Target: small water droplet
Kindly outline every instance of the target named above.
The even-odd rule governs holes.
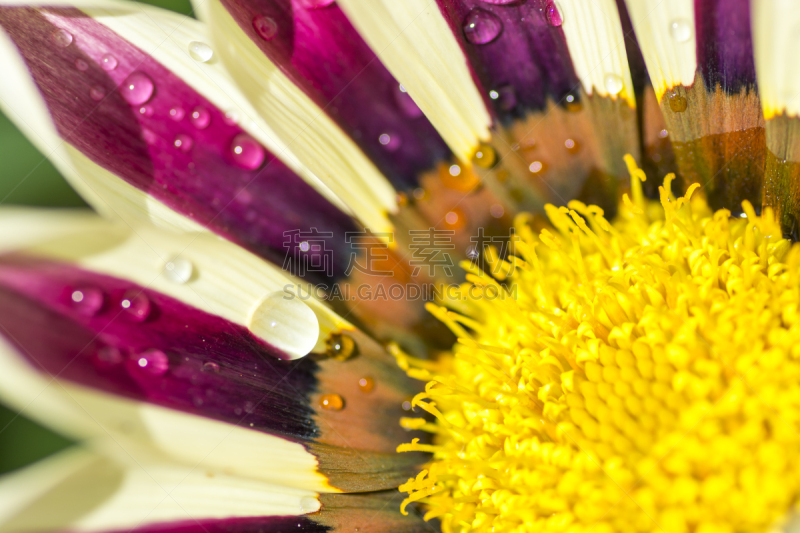
[[[412,409],[412,405],[410,401],[408,400],[407,400],[402,403],[402,409],[406,411],[410,411]]]
[[[204,63],[210,61],[213,56],[213,49],[208,44],[197,41],[193,41],[189,43],[188,48],[189,53],[193,60]]]
[[[103,346],[95,352],[93,359],[95,366],[99,369],[105,370],[115,366],[121,363],[123,359],[121,351],[117,348],[113,346]]]
[[[666,129],[662,129],[659,133],[658,136],[663,139],[664,137],[665,139],[668,135],[668,131]]]
[[[556,4],[552,0],[548,0],[545,10],[545,14],[547,22],[551,26],[556,27],[560,27],[563,23],[563,19],[561,13]]]
[[[490,91],[490,98],[496,101],[497,107],[503,111],[511,111],[517,104],[516,89],[511,85],[506,85],[495,89],[497,90]]]
[[[494,14],[484,9],[478,8],[473,8],[464,19],[463,26],[464,35],[469,42],[473,44],[486,44],[491,42],[497,38],[501,33],[503,29],[502,21]]]
[[[54,31],[51,35],[51,39],[56,46],[60,48],[64,48],[70,45],[73,41],[73,35],[67,31],[62,29],[59,29]]]
[[[137,71],[127,77],[120,88],[120,92],[123,98],[131,105],[140,105],[146,102],[152,97],[155,87],[151,78],[142,72]]]
[[[74,64],[76,69],[82,72],[85,72],[88,68],[89,67],[88,63],[84,60],[80,58],[79,58],[75,60]]]
[[[419,118],[423,113],[402,85],[398,85],[392,92],[397,106],[403,114],[411,118]]]
[[[519,0],[482,0],[484,3],[496,5],[506,5],[515,3],[521,1]]]
[[[136,289],[132,289],[125,292],[122,300],[120,304],[128,318],[137,322],[142,322],[146,320],[150,314],[151,310],[151,301],[143,291]]]
[[[99,101],[103,99],[105,95],[105,89],[99,85],[95,85],[90,88],[89,95],[92,100]]]
[[[495,163],[497,159],[496,152],[493,147],[485,143],[481,143],[478,148],[478,150],[473,157],[473,162],[478,166],[482,168],[491,168]]]
[[[541,173],[544,169],[544,163],[540,161],[533,161],[529,166],[529,171],[532,173],[536,174]]]
[[[357,353],[357,345],[352,337],[346,334],[339,333],[335,333],[328,338],[326,344],[327,350],[326,352],[329,357],[339,360],[345,360],[351,357]]]
[[[191,115],[190,120],[193,126],[199,129],[204,129],[209,125],[211,118],[209,111],[203,107],[198,106],[194,108]]]
[[[681,95],[677,89],[672,89],[667,93],[667,97],[670,109],[674,112],[679,113],[683,112],[687,109],[688,103],[687,98]]]
[[[238,124],[240,119],[239,115],[237,111],[232,110],[225,113],[224,122],[228,125],[233,125]]]
[[[498,204],[495,204],[491,206],[490,211],[491,216],[495,218],[501,218],[504,214],[504,209],[502,205]]]
[[[243,406],[244,412],[248,414],[252,414],[255,410],[255,404],[251,401],[246,401]]]
[[[382,133],[379,137],[379,141],[381,145],[383,145],[386,150],[393,152],[400,148],[401,144],[402,144],[399,136],[395,134]]]
[[[104,305],[105,295],[101,289],[94,287],[79,287],[72,290],[71,297],[72,306],[76,311],[85,316],[93,316],[99,313]]]
[[[309,496],[304,496],[306,497],[301,498],[300,503],[301,513],[309,513],[317,511],[319,509],[319,505],[317,499]]]
[[[607,73],[604,77],[604,85],[607,92],[611,95],[617,95],[623,88],[623,82],[622,78],[618,75],[613,73]]]
[[[114,55],[110,54],[104,54],[101,59],[101,66],[103,70],[107,71],[111,71],[115,69],[118,65],[118,61]]]
[[[368,377],[363,377],[359,379],[359,387],[361,391],[367,393],[371,392],[374,388],[375,384],[375,380],[371,377],[367,376]]]
[[[691,23],[686,19],[676,19],[670,22],[669,31],[672,38],[679,43],[683,43],[690,40],[693,32]]]
[[[570,154],[575,154],[579,152],[580,148],[580,143],[579,143],[573,139],[569,138],[564,143],[567,150]]]
[[[202,367],[202,370],[205,372],[213,373],[217,373],[221,370],[218,364],[214,362],[205,362]]]
[[[335,0],[298,0],[300,6],[306,9],[317,9],[328,6],[334,3]]]
[[[454,164],[449,167],[448,171],[451,176],[457,176],[461,174],[461,169],[460,165],[456,164]]]
[[[325,394],[321,396],[319,404],[323,409],[337,411],[343,409],[344,405],[344,400],[340,395],[336,394]]]
[[[192,149],[193,145],[193,139],[189,135],[183,134],[178,134],[175,139],[173,144],[177,148],[184,152],[188,152]]]
[[[183,119],[185,115],[185,111],[180,107],[175,107],[170,109],[169,114],[169,115],[173,120],[178,121]]]
[[[152,107],[148,105],[146,105],[139,108],[139,113],[144,116],[148,117],[152,116],[154,112]]]
[[[229,149],[232,161],[239,167],[249,170],[254,170],[260,167],[265,158],[265,153],[263,147],[254,139],[249,135],[245,133],[240,133],[233,138]]]
[[[466,224],[466,216],[464,212],[459,208],[454,208],[445,215],[445,225],[448,227],[446,228],[455,230],[463,228]]]
[[[194,273],[194,265],[188,260],[180,257],[176,257],[165,263],[163,271],[166,278],[175,283],[182,284],[188,283],[191,279]]]
[[[253,18],[252,23],[253,27],[257,34],[263,39],[268,41],[276,36],[278,29],[277,23],[272,18],[261,15],[257,15]]]
[[[150,349],[133,356],[126,366],[130,374],[141,376],[155,377],[164,375],[169,368],[169,361],[167,356],[163,351],[156,349]]]

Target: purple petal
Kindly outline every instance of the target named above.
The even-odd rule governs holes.
[[[185,216],[281,266],[286,256],[284,232],[291,230],[333,232],[340,236],[336,244],[328,237],[326,249],[333,250],[333,273],[344,271],[350,254],[339,244],[345,231],[357,230],[353,222],[235,124],[223,112],[147,54],[77,10],[50,10],[46,12],[25,8],[0,8],[0,22],[18,47],[44,97],[60,134],[91,160]],[[294,256],[316,253],[312,250],[302,250],[297,242],[290,251]],[[74,66],[77,59],[89,65],[84,72]],[[113,55],[114,68],[110,68],[109,54]]]
[[[558,7],[550,0],[530,0],[511,4],[489,3],[482,0],[438,0],[439,6],[468,58],[476,76],[488,94],[498,117],[505,123],[524,116],[527,111],[539,111],[544,109],[548,98],[560,103],[569,93],[578,94],[579,82],[571,61],[564,34],[552,10]],[[494,31],[498,20],[502,27],[499,34],[491,39],[485,38]],[[476,26],[484,38],[476,40],[473,36]]]
[[[756,86],[756,80],[751,29],[750,0],[695,0],[695,16],[698,69],[708,90],[715,91],[718,84],[729,94],[737,93],[743,88]]]
[[[308,0],[223,0],[223,4],[253,42],[342,127],[394,185],[402,190],[416,185],[419,174],[451,156],[444,142],[433,127],[401,90],[399,85],[352,26],[339,7],[334,4],[318,9],[307,9]]]
[[[125,533],[282,533],[286,532],[311,533],[325,533],[331,529],[315,522],[307,516],[272,516],[270,517],[240,518],[217,520],[190,520],[178,522],[151,524],[124,530]]]

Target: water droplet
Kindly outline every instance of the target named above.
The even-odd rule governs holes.
[[[667,97],[670,109],[674,112],[679,113],[683,112],[687,109],[688,103],[687,98],[681,95],[677,89],[672,89],[667,93]]]
[[[148,105],[146,105],[139,108],[139,113],[144,116],[148,117],[152,116],[154,112],[152,107]]]
[[[402,113],[411,118],[419,118],[423,113],[402,85],[398,85],[392,92],[396,103]]]
[[[194,265],[188,260],[180,257],[176,257],[165,263],[163,271],[166,278],[175,283],[184,284],[190,281],[194,273]]]
[[[496,5],[505,5],[512,4],[516,2],[519,2],[519,0],[482,0],[484,3]]]
[[[239,115],[237,111],[232,110],[225,113],[225,117],[224,121],[227,125],[231,125],[238,124],[240,119]]]
[[[490,211],[491,216],[495,218],[501,218],[504,214],[504,209],[502,205],[498,204],[495,204],[491,206]]]
[[[205,372],[213,373],[217,373],[221,370],[218,364],[214,362],[205,362],[202,367],[202,370]]]
[[[328,338],[326,344],[327,350],[326,352],[329,357],[339,360],[344,360],[348,359],[357,353],[357,346],[353,338],[347,334],[335,333]]]
[[[94,287],[78,287],[72,291],[71,296],[72,307],[81,314],[87,316],[93,316],[99,313],[104,305],[105,297],[101,289]]]
[[[325,394],[321,396],[319,404],[323,409],[337,411],[341,410],[344,406],[344,400],[340,395],[336,394]]]
[[[170,108],[169,114],[172,119],[176,121],[182,120],[183,119],[185,115],[185,111],[180,107]]]
[[[413,192],[412,193],[415,199],[418,200],[422,200],[426,199],[427,195],[426,189],[422,188],[415,188]]]
[[[155,132],[148,128],[143,128],[141,135],[146,144],[151,145],[156,144],[158,140],[158,136]]]
[[[623,88],[623,82],[622,78],[618,75],[613,73],[607,73],[604,77],[604,85],[607,92],[611,95],[617,95]]]
[[[193,139],[189,135],[183,134],[178,134],[174,141],[174,146],[184,152],[188,152],[192,149],[193,145]]]
[[[107,71],[111,71],[115,69],[118,65],[118,61],[114,55],[110,54],[105,54],[101,59],[101,66],[103,70]]]
[[[193,126],[199,129],[204,129],[210,124],[211,116],[208,110],[199,106],[194,108],[191,115],[190,120]]]
[[[496,156],[496,152],[493,147],[485,143],[481,143],[478,148],[478,150],[473,157],[473,162],[478,166],[482,168],[491,168],[495,163],[497,159]]]
[[[131,105],[139,105],[145,103],[152,97],[155,87],[151,78],[142,72],[137,71],[128,76],[120,88],[120,92],[123,98]]]
[[[408,400],[407,400],[402,403],[402,409],[406,411],[410,411],[412,409],[412,405],[410,401]]]
[[[544,169],[544,163],[540,161],[534,161],[529,165],[529,169],[531,173],[537,174],[542,172]]]
[[[563,23],[563,19],[561,13],[556,4],[552,0],[548,0],[545,10],[546,19],[549,25],[555,27],[560,27]]]
[[[64,48],[70,45],[73,41],[73,35],[65,30],[59,29],[54,31],[51,35],[51,39],[56,46],[60,48]]]
[[[580,149],[580,143],[579,143],[573,139],[567,139],[564,144],[567,150],[570,154],[576,154]]]
[[[663,139],[664,137],[665,139],[668,135],[668,131],[666,129],[662,129],[659,133],[658,136]]]
[[[105,370],[115,366],[121,363],[123,359],[122,353],[118,348],[111,346],[103,346],[95,352],[93,359],[94,364],[97,368]]]
[[[265,159],[265,153],[263,147],[254,139],[246,133],[240,133],[233,138],[229,148],[231,157],[234,163],[240,167],[249,170],[253,170],[259,168]]]
[[[497,90],[490,91],[490,98],[496,101],[498,108],[503,111],[511,111],[517,104],[516,89],[510,85],[506,85],[495,89]]]
[[[88,63],[84,60],[80,58],[79,58],[75,60],[74,64],[76,69],[82,72],[85,72],[88,68],[89,67]]]
[[[304,496],[306,497],[301,498],[300,503],[301,513],[309,513],[314,512],[318,510],[320,506],[317,499],[309,496]]]
[[[252,414],[255,410],[255,404],[251,401],[246,401],[243,406],[244,412],[248,414]]]
[[[448,227],[446,228],[455,230],[463,228],[466,224],[466,217],[463,211],[459,208],[454,208],[445,215],[445,225]]]
[[[379,137],[379,141],[384,147],[387,151],[393,152],[400,148],[402,143],[398,135],[394,134],[383,133]]]
[[[475,44],[486,44],[496,39],[502,31],[503,27],[502,21],[494,14],[484,9],[478,8],[473,8],[467,15],[464,20],[463,27],[464,35],[469,42]]]
[[[577,91],[575,91],[566,95],[565,99],[567,111],[572,112],[577,112],[581,111],[583,107],[580,98],[580,93]]]
[[[268,41],[276,36],[278,29],[277,23],[271,18],[261,15],[257,15],[253,18],[252,23],[253,27],[257,34],[263,39]]]
[[[151,310],[151,301],[143,291],[136,289],[132,289],[125,292],[122,300],[120,304],[124,310],[127,317],[137,322],[142,322],[146,320],[150,314]]]
[[[369,393],[374,389],[375,383],[374,379],[368,376],[360,379],[359,382],[359,387],[362,392]]]
[[[103,99],[106,93],[103,87],[99,85],[96,85],[91,87],[89,92],[90,98],[96,101],[99,101]]]
[[[193,41],[189,43],[188,48],[189,53],[193,60],[204,63],[210,61],[213,56],[213,49],[208,44],[197,41]]]
[[[317,9],[328,6],[334,3],[335,0],[298,0],[302,8],[309,9]]]
[[[167,356],[163,351],[156,349],[150,349],[133,356],[126,366],[130,374],[144,376],[154,377],[161,376],[166,373],[169,368],[169,361]]]
[[[679,43],[683,43],[689,41],[692,36],[692,24],[686,19],[676,19],[670,22],[669,31],[672,38]]]

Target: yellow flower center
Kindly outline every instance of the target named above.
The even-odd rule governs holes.
[[[414,442],[400,446],[398,451],[426,450],[434,454],[426,470],[400,488],[409,495],[402,505],[422,501],[429,518],[440,518],[444,532],[581,531],[612,532],[654,531],[703,533],[765,530],[780,520],[797,500],[800,479],[800,246],[783,239],[771,209],[758,217],[749,203],[743,205],[746,217],[733,217],[724,209],[713,214],[693,186],[683,199],[671,196],[669,175],[661,189],[661,204],[644,200],[641,190],[642,173],[628,157],[634,199],[625,196],[615,224],[605,221],[601,209],[572,201],[568,208],[547,207],[552,227],[535,236],[530,215],[517,218],[514,256],[505,262],[490,253],[494,277],[466,264],[469,283],[497,287],[501,297],[474,299],[429,308],[460,337],[451,354],[435,362],[414,359],[393,348],[400,364],[411,376],[429,382],[412,403],[435,417],[403,419],[404,426],[434,432],[433,444]]]

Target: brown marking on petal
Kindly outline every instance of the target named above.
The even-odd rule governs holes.
[[[416,514],[412,512],[405,516],[400,513],[400,505],[404,496],[396,490],[364,494],[326,494],[320,495],[321,508],[319,512],[309,516],[313,521],[334,531],[366,533],[410,533],[438,531],[431,523],[426,523]]]
[[[706,90],[704,81],[698,73],[692,86],[673,87],[661,98],[660,107],[664,116],[684,185],[699,183],[706,188],[710,204],[715,209],[724,208],[738,210],[742,201],[746,199],[757,204],[761,199],[761,187],[764,175],[766,143],[764,130],[765,124],[757,91],[752,85],[744,86],[736,93],[727,92],[718,84],[713,92]],[[687,105],[683,111],[674,111],[673,107],[683,110],[683,106],[670,106],[670,99],[685,99]]]
[[[767,150],[763,192],[763,206],[775,209],[787,237],[797,240],[800,229],[797,225],[800,221],[800,118],[780,115],[766,121],[766,136]]]
[[[666,123],[653,88],[648,84],[644,89],[640,103],[642,117],[641,124],[643,150],[642,167],[649,179],[642,186],[647,197],[658,198],[658,188],[663,182],[663,177],[670,173],[678,173],[675,157]],[[673,184],[673,191],[676,195],[682,193],[678,189],[681,184]]]

